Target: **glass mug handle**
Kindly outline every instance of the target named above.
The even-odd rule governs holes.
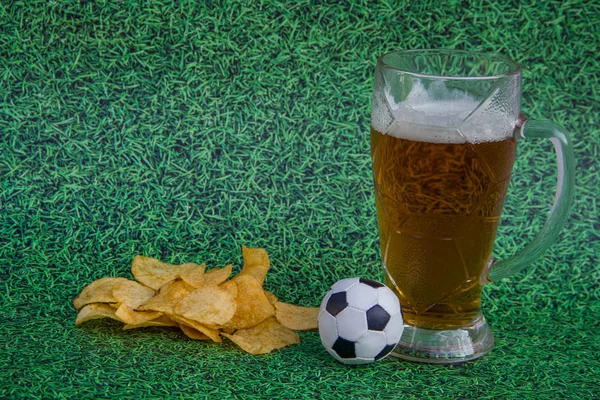
[[[544,253],[556,239],[569,214],[574,193],[574,177],[575,167],[572,142],[569,135],[563,127],[551,121],[530,121],[522,116],[519,120],[521,138],[539,138],[548,139],[553,143],[557,160],[558,171],[557,186],[554,202],[544,226],[534,239],[519,252],[511,257],[502,261],[491,260],[491,270],[488,276],[488,281],[496,281],[512,275],[530,265]]]

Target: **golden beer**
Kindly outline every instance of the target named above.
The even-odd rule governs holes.
[[[371,147],[377,211],[381,249],[387,285],[396,290],[402,305],[405,322],[413,326],[430,329],[449,329],[472,322],[480,312],[482,276],[490,258],[516,151],[516,142],[512,136],[492,141],[472,143],[454,140],[449,142],[427,141],[428,131],[407,135],[411,140],[389,134],[383,134],[371,126]]]

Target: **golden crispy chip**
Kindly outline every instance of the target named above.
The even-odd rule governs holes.
[[[276,318],[278,322],[287,327],[294,330],[310,330],[317,329],[317,323],[319,308],[315,307],[312,308],[299,306],[281,302],[277,302],[275,306],[276,310]]]
[[[221,332],[224,333],[228,334],[232,334],[237,330],[231,326],[224,326],[223,328],[222,326]]]
[[[109,318],[114,319],[120,321],[120,320],[115,314],[115,309],[108,304],[98,303],[92,303],[84,306],[79,312],[77,316],[75,324],[78,325],[90,320],[104,318]]]
[[[196,340],[211,340],[208,336],[201,332],[187,325],[183,324],[179,324],[179,326],[183,333],[190,338]]]
[[[186,325],[204,334],[208,337],[215,342],[222,342],[220,335],[220,330],[212,328],[199,323],[196,321],[177,315],[173,315],[169,317],[174,321],[178,322],[180,324]]]
[[[161,312],[149,311],[137,311],[130,307],[125,303],[121,303],[115,314],[121,321],[127,324],[139,324],[153,320],[161,316],[162,314]]]
[[[270,303],[272,305],[275,307],[278,301],[277,297],[271,292],[267,291],[264,291],[264,292]]]
[[[272,317],[263,321],[259,324],[253,327],[245,329],[241,329],[237,331],[232,335],[225,333],[221,334],[230,339],[246,352],[253,354],[263,354],[294,344],[300,343],[300,339],[297,333],[290,329],[278,323],[276,319]]]
[[[152,289],[134,281],[128,280],[120,281],[116,283],[113,289],[113,296],[119,303],[123,303],[134,309],[143,304],[155,295],[155,291]]]
[[[136,256],[132,263],[132,273],[139,283],[122,278],[106,278],[100,279],[85,287],[73,301],[73,305],[80,310],[76,321],[77,325],[92,319],[111,318],[125,323],[123,330],[157,326],[178,326],[190,339],[222,342],[222,335],[230,339],[247,352],[254,354],[263,354],[299,342],[299,337],[292,329],[315,329],[318,309],[301,307],[279,302],[273,293],[265,291],[262,286],[270,265],[269,257],[264,249],[242,247],[244,262],[241,272],[229,281],[233,265],[205,271],[205,266],[192,263],[171,265],[150,257]]]
[[[123,330],[135,329],[147,327],[175,327],[179,325],[173,321],[166,315],[160,315],[158,318],[137,324],[127,324],[123,326]]]
[[[138,308],[139,311],[159,311],[164,313],[173,314],[175,305],[182,299],[194,290],[194,288],[189,286],[186,282],[178,279],[173,281],[165,283],[159,290],[158,294],[150,299]]]
[[[176,314],[195,321],[205,325],[214,326],[222,325],[230,321],[236,312],[236,302],[234,297],[228,292],[220,287],[212,286],[202,286],[184,297],[175,307],[174,312]]]
[[[244,265],[238,276],[248,275],[254,277],[260,284],[262,286],[266,277],[270,265],[270,261],[267,252],[261,248],[249,248],[242,246]]]
[[[201,286],[217,286],[222,283],[226,281],[229,277],[231,273],[232,269],[232,265],[229,265],[223,268],[215,268],[211,269],[207,272],[201,275],[191,271],[187,273],[181,275],[181,278],[193,287],[198,288]]]
[[[79,310],[85,305],[93,303],[114,303],[118,302],[114,297],[113,290],[117,284],[128,281],[127,279],[119,277],[106,277],[97,280],[87,285],[73,301],[74,307]]]
[[[196,268],[184,271],[180,274],[180,278],[186,282],[186,283],[195,288],[197,288],[203,284],[204,280],[205,268],[205,264],[201,264],[200,268]]]
[[[173,265],[165,263],[153,258],[137,255],[132,262],[132,273],[136,280],[151,288],[156,290],[160,288],[163,284],[173,280],[179,277],[183,274],[195,269],[200,269],[204,270],[204,266],[193,263],[189,263],[178,265]]]
[[[261,285],[254,277],[246,275],[237,275],[231,282],[235,282],[238,288],[238,294],[235,299],[237,306],[237,311],[227,326],[237,329],[248,328],[256,325],[266,319],[275,315],[275,309],[270,303],[263,290]]]
[[[209,270],[205,275],[205,280],[204,285],[210,286],[211,285],[215,286],[219,285],[227,280],[231,274],[232,270],[232,265],[230,264],[225,267],[213,269]]]
[[[218,286],[220,287],[228,292],[235,298],[237,297],[238,293],[238,289],[237,284],[233,281],[227,281]]]
[[[183,290],[184,288],[190,291],[190,292],[197,289],[190,285],[186,282],[179,278],[172,281],[170,281],[162,285],[157,292],[158,294],[162,294],[176,289],[176,288],[180,288],[177,290]],[[171,286],[175,283],[177,283],[181,286],[174,286],[176,287]]]

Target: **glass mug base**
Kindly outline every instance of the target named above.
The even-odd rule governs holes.
[[[494,340],[493,334],[481,313],[471,324],[448,330],[434,330],[405,325],[404,331],[399,343],[392,352],[390,356],[397,359],[402,359],[416,362],[440,364],[447,364],[458,363],[473,360],[487,354],[493,348]]]

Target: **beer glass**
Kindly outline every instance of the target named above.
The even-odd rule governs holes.
[[[503,56],[450,50],[413,50],[388,53],[378,59],[372,96],[371,133],[371,153],[380,244],[386,284],[396,292],[402,305],[405,327],[403,335],[393,354],[399,358],[432,363],[450,363],[471,360],[486,354],[493,346],[493,335],[482,314],[480,305],[482,285],[507,276],[529,265],[544,252],[555,239],[568,214],[573,195],[574,165],[572,145],[569,136],[561,126],[548,121],[528,121],[520,112],[521,90],[521,67]],[[491,259],[492,250],[519,140],[549,138],[554,146],[558,164],[558,181],[554,204],[540,233],[516,255],[501,261]]]

